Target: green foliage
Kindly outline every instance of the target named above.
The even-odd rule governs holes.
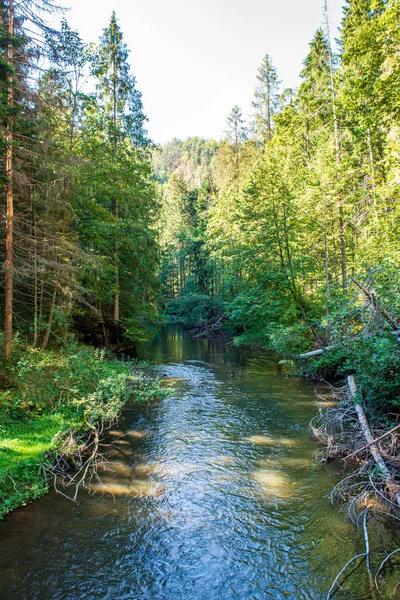
[[[76,328],[83,339],[106,345],[120,342],[124,334],[123,323],[128,319],[137,323],[154,322],[159,309],[157,271],[159,259],[157,224],[159,206],[151,170],[150,144],[144,126],[146,120],[139,91],[128,61],[129,52],[114,12],[97,46],[86,44],[63,18],[59,33],[41,26],[43,49],[48,56],[47,69],[35,70],[35,61],[41,50],[25,16],[32,3],[25,1],[14,5],[15,29],[14,54],[19,60],[9,66],[7,31],[9,6],[0,13],[0,59],[5,70],[0,73],[0,128],[6,139],[8,107],[7,71],[18,72],[18,85],[15,90],[15,113],[13,123],[13,158],[17,175],[13,184],[15,212],[14,233],[14,329],[38,346],[66,344],[71,330]],[[96,84],[96,93],[85,93],[85,83],[90,77]],[[125,334],[132,340],[135,328]],[[135,341],[143,338],[142,327]],[[45,2],[46,8],[51,9],[51,2]]]
[[[221,314],[221,303],[211,298],[208,294],[204,294],[197,292],[185,292],[182,296],[168,302],[165,314],[166,319],[171,323],[180,323],[190,327],[196,327],[208,321],[212,316]]]

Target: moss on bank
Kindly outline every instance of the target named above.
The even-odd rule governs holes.
[[[117,419],[124,404],[130,401],[144,401],[162,394],[161,388],[153,378],[149,377],[145,366],[132,361],[118,360],[102,351],[76,345],[59,351],[43,351],[20,344],[15,347],[12,363],[1,363],[0,380],[2,388],[0,392],[0,518],[13,509],[41,496],[48,491],[49,485],[41,466],[47,454],[56,452],[61,438],[58,434],[71,428],[89,429],[96,423],[111,423]]]

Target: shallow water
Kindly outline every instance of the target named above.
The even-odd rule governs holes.
[[[111,432],[107,440],[110,462],[100,473],[101,481],[93,484],[90,494],[82,491],[77,505],[53,493],[11,514],[0,526],[0,599],[80,599],[233,600],[280,599],[307,600],[324,598],[336,574],[352,555],[363,550],[361,540],[337,509],[330,506],[328,493],[339,477],[336,466],[313,466],[312,458],[317,445],[308,436],[308,422],[319,408],[311,386],[296,378],[286,378],[276,358],[263,354],[231,348],[222,343],[191,339],[177,329],[169,329],[143,350],[143,356],[156,363],[167,384],[175,386],[173,395],[167,399],[124,411],[123,419]],[[352,580],[352,593],[343,591],[337,597],[355,600],[371,598],[360,575]]]

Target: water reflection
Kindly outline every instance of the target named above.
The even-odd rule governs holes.
[[[354,533],[337,510],[330,507],[327,494],[338,476],[332,470],[311,466],[315,445],[308,437],[307,425],[315,410],[313,390],[300,380],[283,378],[275,358],[232,348],[220,343],[191,339],[174,329],[145,350],[145,357],[156,361],[167,382],[175,384],[175,395],[160,402],[124,411],[124,419],[108,433],[104,448],[108,450],[109,462],[102,467],[87,493],[82,492],[78,506],[53,493],[10,516],[0,527],[0,598],[20,600],[97,599],[208,600],[265,600],[270,599],[315,600],[324,598],[334,575],[357,549]],[[355,596],[347,594],[346,599],[370,598],[360,582]]]

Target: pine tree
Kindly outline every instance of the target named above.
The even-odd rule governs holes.
[[[241,109],[238,105],[235,104],[227,118],[227,129],[225,133],[227,139],[233,147],[235,158],[235,177],[237,180],[239,173],[239,166],[241,145],[247,138],[247,132]]]
[[[256,139],[262,144],[264,144],[271,139],[273,133],[274,117],[279,109],[279,100],[280,96],[279,91],[280,82],[278,79],[276,68],[274,67],[270,56],[266,53],[258,70],[257,80],[258,82],[255,90],[254,99],[251,104],[255,110],[254,125]]]
[[[129,51],[123,40],[123,34],[118,24],[116,15],[114,10],[108,27],[104,29],[97,54],[94,57],[93,73],[98,79],[98,89],[108,123],[110,138],[115,146],[120,137],[129,136],[134,146],[145,146],[148,142],[144,124],[147,119],[143,113],[143,107],[141,99],[141,93],[137,90],[135,78],[131,75],[128,61]]]
[[[109,26],[103,32],[98,53],[95,59],[94,73],[99,81],[98,88],[102,102],[110,139],[115,154],[123,141],[124,137],[128,136],[134,146],[142,146],[148,143],[143,125],[145,118],[142,111],[141,93],[135,88],[135,79],[130,73],[128,58],[129,52],[123,40],[123,36],[117,21],[115,11],[111,17]],[[118,222],[120,211],[118,196],[115,196],[113,203],[114,216],[117,221],[115,240],[115,282],[114,305],[114,319],[117,324],[120,320],[120,278]]]

